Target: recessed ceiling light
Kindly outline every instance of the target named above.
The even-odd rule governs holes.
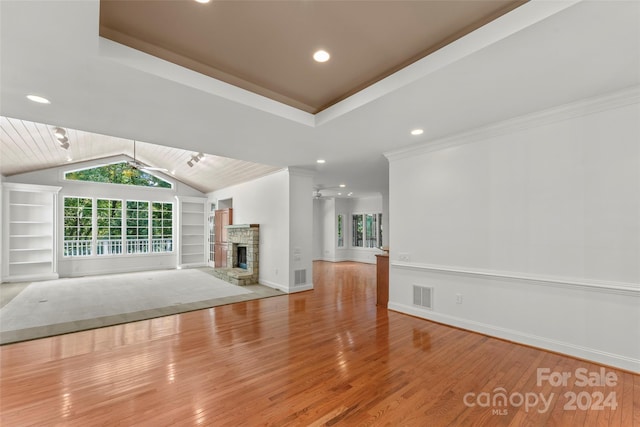
[[[43,97],[36,95],[31,94],[26,96],[29,100],[37,103],[46,104],[50,104],[51,102],[47,99]]]
[[[319,164],[323,164],[327,162],[323,159],[317,159],[317,161],[315,161]]]
[[[210,0],[194,0],[199,3],[205,4],[210,2]]]
[[[411,135],[413,135],[415,136],[423,134],[423,129],[415,129],[411,131]]]
[[[344,184],[340,184],[339,186],[340,188],[344,188],[347,186]]]
[[[339,192],[338,195],[341,196],[342,194],[343,193]]]
[[[318,62],[325,62],[329,60],[331,55],[327,52],[323,50],[317,50],[313,55],[314,60]]]

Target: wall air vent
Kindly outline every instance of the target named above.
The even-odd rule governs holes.
[[[306,284],[306,269],[302,269],[300,270],[295,270],[294,273],[295,274],[294,281],[294,286],[302,285]]]
[[[430,287],[425,287],[421,286],[413,285],[413,304],[423,307],[433,309],[433,292],[434,288]]]

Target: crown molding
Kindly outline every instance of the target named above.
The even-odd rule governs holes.
[[[626,106],[640,103],[640,85],[600,96],[586,99],[562,105],[499,122],[447,137],[424,142],[397,150],[384,153],[385,157],[391,162],[405,158],[484,140],[571,119]]]
[[[62,188],[61,186],[57,186],[43,185],[23,183],[11,182],[6,182],[2,181],[2,187],[11,190],[27,191],[40,192],[51,192],[58,193]]]
[[[498,18],[406,67],[339,102],[315,115],[315,126],[320,126],[329,122],[390,93],[427,76],[457,61],[483,49],[491,45],[579,3],[584,0],[564,0],[562,1],[530,1],[514,9]]]

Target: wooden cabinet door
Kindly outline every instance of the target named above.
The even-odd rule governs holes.
[[[215,268],[223,268],[227,267],[227,244],[216,243],[214,246],[214,256]]]
[[[382,255],[376,255],[377,261],[377,272],[376,276],[377,282],[377,292],[376,305],[382,306],[386,308],[388,304],[389,292],[388,288],[389,286],[389,256],[386,254]]]
[[[227,231],[225,227],[227,225],[232,225],[232,208],[226,209],[215,210],[215,243],[227,243]]]

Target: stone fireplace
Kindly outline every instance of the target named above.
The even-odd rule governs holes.
[[[219,278],[233,284],[242,286],[258,283],[259,273],[259,225],[255,224],[245,224],[241,225],[231,225],[225,226],[227,233],[227,268],[215,268],[214,275]]]

